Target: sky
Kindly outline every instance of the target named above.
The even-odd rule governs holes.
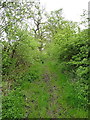
[[[42,5],[45,7],[47,12],[49,12],[53,10],[57,10],[61,8],[63,8],[63,15],[67,20],[71,20],[77,22],[79,22],[81,18],[80,16],[83,12],[83,8],[84,10],[88,10],[88,3],[90,0],[40,0]]]

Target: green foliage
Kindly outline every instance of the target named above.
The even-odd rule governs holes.
[[[39,2],[31,1],[25,2],[16,0],[18,1],[14,2],[4,1],[0,2],[1,12],[3,8],[3,13],[0,17],[1,22],[5,22],[1,25],[2,29],[2,33],[1,31],[3,49],[2,50],[2,61],[3,81],[5,86],[3,88],[3,118],[8,118],[12,119],[17,118],[23,118],[26,116],[33,118],[33,116],[38,117],[47,117],[53,114],[61,118],[66,116],[68,117],[73,116],[74,118],[86,116],[88,101],[87,97],[88,95],[88,84],[89,76],[90,68],[89,70],[90,62],[89,64],[90,54],[88,55],[90,49],[88,45],[89,44],[88,39],[89,41],[88,34],[88,28],[81,31],[77,23],[70,21],[65,20],[62,16],[62,9],[57,10],[53,11],[49,14],[44,15],[45,10],[41,10],[40,4]],[[59,110],[66,109],[60,113]],[[46,22],[44,21],[46,17]],[[4,93],[7,91],[7,94]],[[30,113],[27,112],[30,110]],[[58,112],[59,114],[55,114]],[[47,112],[48,109],[48,114]],[[58,107],[58,111],[57,110]]]
[[[30,66],[28,65],[30,65],[34,63],[34,61],[38,60],[39,59],[38,57],[39,51],[37,50],[39,45],[37,41],[36,42],[34,38],[30,36],[28,31],[22,30],[15,28],[17,30],[16,34],[14,34],[10,33],[12,34],[11,39],[14,37],[15,40],[11,43],[8,44],[8,42],[2,42],[2,43],[4,47],[2,53],[3,51],[3,59],[2,57],[3,63],[3,74],[7,74],[14,70],[18,67],[22,65],[22,64]],[[17,36],[18,40],[16,38]]]
[[[24,113],[25,115],[24,110],[24,100],[22,95],[21,92],[20,88],[15,89],[17,90],[13,90],[7,95],[9,96],[3,96],[3,100],[1,101],[3,101],[2,110],[2,118],[7,119],[22,118],[24,118]]]
[[[68,82],[65,82],[65,85],[64,90],[67,91],[65,95],[64,95],[67,102],[68,103],[72,106],[74,107],[85,108],[87,109],[88,100],[87,98],[88,92],[87,94],[88,88],[88,82],[89,74],[88,67],[89,69],[88,54],[89,49],[88,44],[88,30],[85,30],[79,33],[73,33],[73,35],[66,36],[64,36],[68,34],[68,32],[72,32],[70,30],[65,34],[64,35],[62,31],[58,31],[55,36],[51,46],[53,51],[54,52],[50,53],[51,58],[55,58],[54,59],[58,65],[58,63],[61,65],[59,65],[62,72],[71,76],[72,77],[68,79]],[[76,104],[77,102],[77,106]],[[70,79],[72,80],[69,80]]]
[[[35,63],[37,64],[35,64],[29,68],[28,67],[28,71],[23,74],[21,78],[23,82],[24,81],[27,81],[32,82],[36,80],[36,79],[40,79],[41,74],[42,70],[41,64]]]

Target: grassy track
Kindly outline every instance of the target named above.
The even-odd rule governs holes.
[[[37,79],[37,80],[31,83],[28,82],[24,83],[23,88],[23,90],[22,91],[25,96],[25,109],[26,113],[25,117],[34,118],[32,117],[39,118],[61,118],[65,117],[65,114],[66,116],[67,117],[71,117],[66,114],[66,112],[67,110],[61,106],[64,106],[65,108],[64,101],[62,104],[62,96],[63,92],[61,88],[59,81],[60,83],[60,81],[54,72],[50,70],[51,69],[47,66],[44,66],[43,69],[42,76],[41,74],[41,79]]]
[[[6,95],[4,98],[3,114],[4,118],[7,116],[10,116],[10,118],[22,118],[20,117],[27,118],[86,118],[88,114],[87,115],[87,110],[85,113],[85,110],[74,107],[71,105],[69,104],[73,102],[73,100],[72,98],[70,102],[66,99],[69,97],[73,98],[72,97],[71,95],[73,94],[72,90],[72,86],[70,84],[68,79],[65,75],[61,73],[59,69],[55,68],[55,66],[49,63],[38,66],[37,65],[40,75],[40,77],[31,82],[26,79],[17,84],[15,88],[17,89],[14,89],[9,92],[9,96]]]

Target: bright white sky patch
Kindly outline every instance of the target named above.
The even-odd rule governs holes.
[[[79,16],[83,13],[83,9],[88,10],[88,4],[89,0],[40,0],[42,5],[45,7],[48,12],[49,12],[53,10],[57,10],[61,8],[63,8],[63,14],[66,19],[74,21],[79,22],[81,17]]]

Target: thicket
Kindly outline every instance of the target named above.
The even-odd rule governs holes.
[[[88,90],[89,72],[90,72],[89,68],[90,64],[89,59],[90,61],[90,55],[88,54],[90,50],[89,45],[89,37],[88,35],[89,29],[87,29],[81,30],[78,24],[74,22],[65,20],[65,19],[62,15],[62,9],[56,10],[57,11],[52,11],[50,14],[46,13],[44,9],[41,9],[40,2],[31,1],[29,2],[18,1],[18,0],[16,2],[4,1],[2,0],[0,3],[0,9],[2,13],[2,15],[0,15],[1,25],[1,30],[2,56],[2,73],[3,95],[3,107],[2,105],[3,110],[2,114],[4,118],[8,117],[9,118],[23,118],[24,116],[24,110],[23,112],[24,106],[23,96],[20,92],[22,88],[22,86],[25,81],[29,81],[31,82],[35,80],[40,78],[42,71],[42,66],[44,63],[48,63],[48,65],[50,61],[56,69],[59,77],[60,73],[65,74],[67,77],[67,81],[64,80],[62,85],[63,85],[64,93],[65,91],[64,97],[67,102],[67,104],[73,108],[82,109],[87,110],[88,102]]]
[[[87,110],[88,100],[88,95],[89,73],[89,64],[90,66],[88,52],[89,48],[88,43],[88,30],[85,30],[77,34],[75,34],[68,39],[66,43],[65,40],[62,41],[61,35],[60,32],[55,36],[54,41],[51,46],[52,46],[53,55],[52,53],[51,56],[52,60],[54,56],[56,64],[57,67],[58,65],[60,70],[61,68],[61,72],[67,75],[69,75],[70,79],[68,79],[68,81],[69,83],[66,82],[66,87],[68,83],[68,87],[64,89],[67,89],[68,91],[68,95],[67,93],[66,98],[69,104],[72,104],[72,106],[82,108],[86,108]],[[65,37],[62,38],[65,39],[67,38]],[[69,90],[70,88],[70,92]]]

